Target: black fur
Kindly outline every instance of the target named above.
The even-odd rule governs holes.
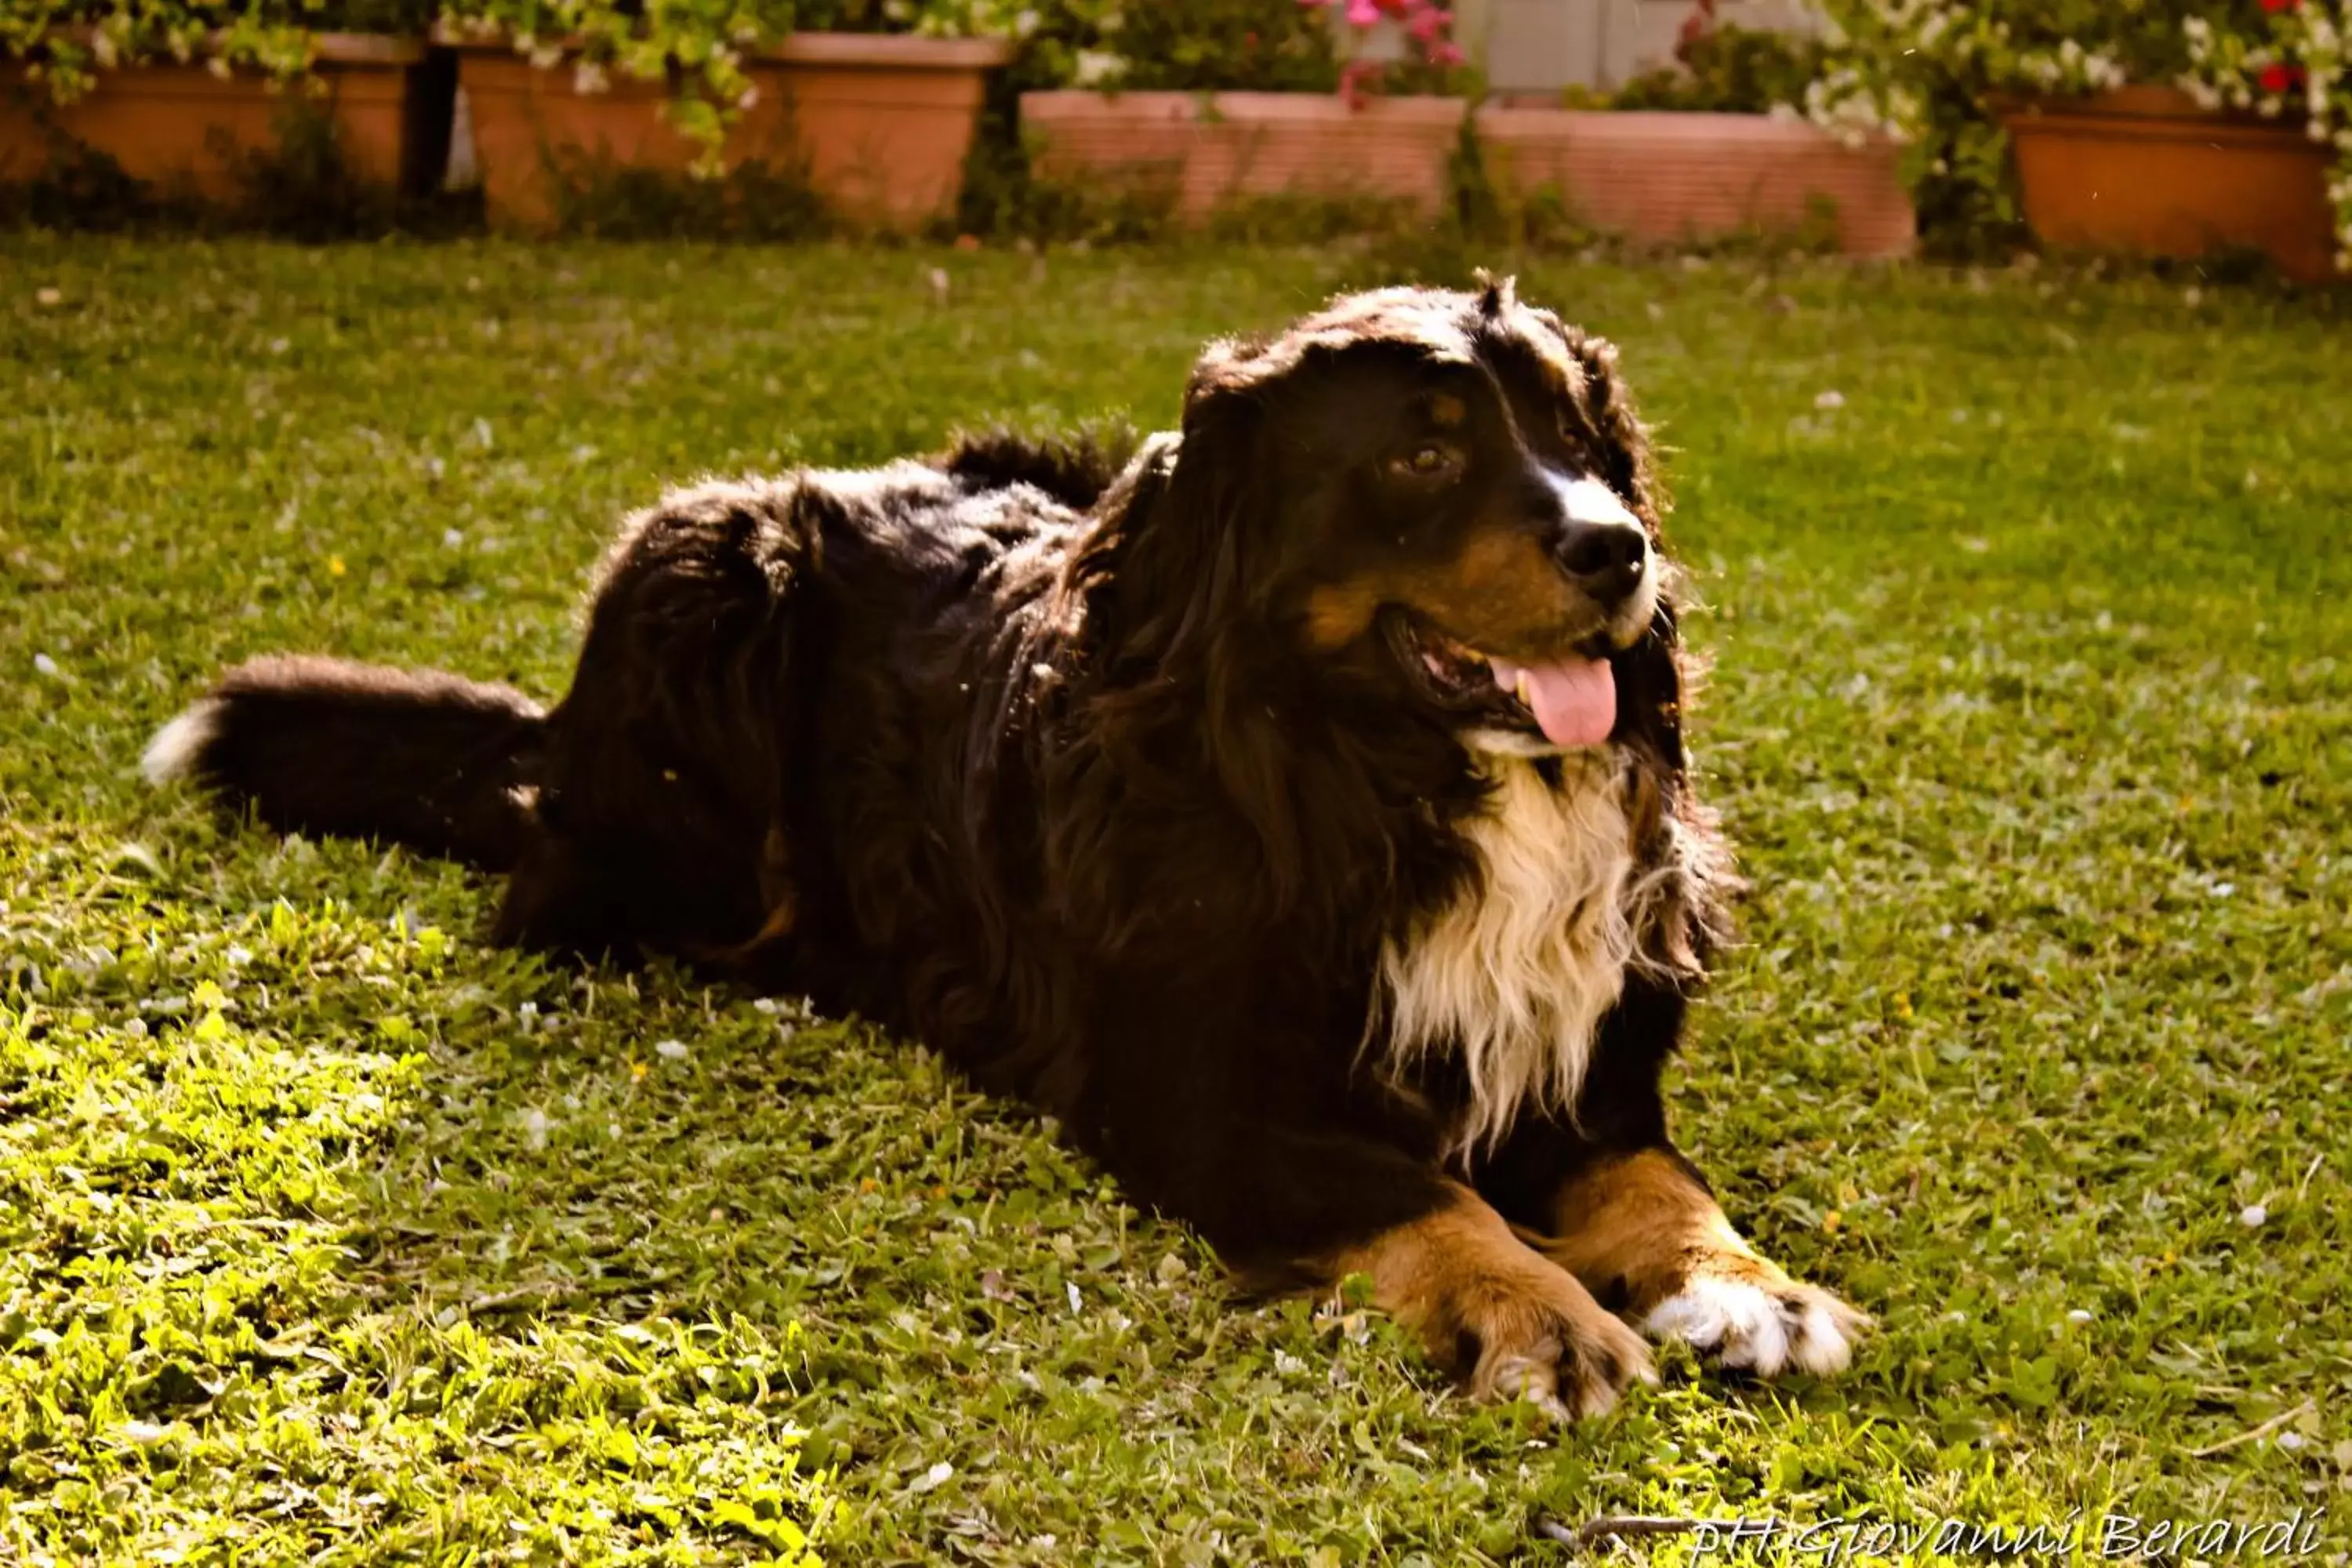
[[[495,931],[502,942],[588,952],[676,952],[927,1040],[980,1082],[1049,1110],[1141,1200],[1195,1223],[1239,1267],[1273,1279],[1431,1209],[1465,1174],[1511,1219],[1540,1224],[1543,1194],[1598,1152],[1665,1145],[1657,1080],[1719,922],[1720,851],[1684,774],[1680,649],[1671,600],[1612,657],[1621,704],[1614,744],[1632,761],[1638,870],[1660,889],[1630,986],[1602,1031],[1574,1119],[1530,1117],[1493,1154],[1447,1165],[1446,1131],[1467,1088],[1444,1068],[1402,1086],[1364,1066],[1379,952],[1478,877],[1460,825],[1488,798],[1457,713],[1418,686],[1396,629],[1407,612],[1466,640],[1571,635],[1479,608],[1470,547],[1541,549],[1558,521],[1522,477],[1532,459],[1604,479],[1654,538],[1659,510],[1645,444],[1607,348],[1495,286],[1483,295],[1398,289],[1342,300],[1266,344],[1214,344],[1192,376],[1181,427],[1129,450],[979,438],[936,463],[695,486],[630,521],[603,566],[572,692],[546,716],[505,689],[308,660],[246,666],[216,689],[221,725],[196,776],[279,826],[370,834],[512,871]],[[1418,422],[1453,418],[1473,478],[1416,500],[1386,453]],[[1577,603],[1542,567],[1526,591],[1567,618]]]
[[[227,797],[253,800],[263,820],[282,832],[380,837],[492,869],[509,868],[531,826],[521,793],[541,763],[542,708],[518,691],[440,672],[390,669],[301,656],[269,656],[247,663],[220,680],[200,719],[209,735],[188,770],[195,782]]]

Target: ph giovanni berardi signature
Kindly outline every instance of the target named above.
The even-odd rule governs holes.
[[[2146,1518],[2116,1512],[2086,1517],[2080,1513],[2041,1525],[1999,1525],[1955,1520],[1905,1521],[1842,1519],[1801,1521],[1768,1518],[1690,1522],[1686,1530],[1694,1559],[1713,1555],[1783,1554],[1817,1558],[1825,1568],[1834,1564],[1922,1554],[2011,1560],[2088,1557],[2098,1560],[2194,1559],[2203,1561],[2284,1561],[2312,1555],[2321,1548],[2326,1509],[2298,1510],[2284,1517],[2255,1521]]]

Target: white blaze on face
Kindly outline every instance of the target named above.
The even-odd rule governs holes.
[[[1618,716],[1613,670],[1605,659],[1579,653],[1525,662],[1496,657],[1490,659],[1495,682],[1528,709],[1543,734],[1545,745],[1506,731],[1477,731],[1470,741],[1476,749],[1523,755],[1605,745],[1614,731]],[[1541,470],[1569,522],[1643,530],[1640,521],[1605,484],[1588,477],[1572,477],[1547,468]],[[1605,618],[1599,630],[1618,646],[1627,646],[1651,620],[1656,602],[1656,570],[1644,570],[1625,600],[1598,608]]]
[[[1543,471],[1569,521],[1593,524],[1629,524],[1642,529],[1642,521],[1613,489],[1598,479],[1584,475],[1570,476],[1548,468]],[[1663,574],[1654,551],[1648,567],[1628,602],[1615,612],[1613,618],[1618,626],[1645,626],[1656,608],[1659,580]]]
[[[1570,521],[1591,523],[1630,523],[1639,527],[1639,520],[1608,485],[1590,476],[1570,476],[1547,468],[1544,475],[1561,504],[1563,514]]]

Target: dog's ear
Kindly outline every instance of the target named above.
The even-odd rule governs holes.
[[[1201,355],[1187,387],[1181,431],[1154,436],[1101,500],[1090,535],[1074,561],[1070,582],[1084,595],[1092,632],[1108,664],[1142,664],[1170,673],[1196,673],[1205,665],[1213,639],[1241,623],[1251,588],[1251,507],[1265,504],[1257,445],[1262,424],[1258,394],[1272,371],[1256,344],[1221,341]]]
[[[1092,807],[1108,816],[1161,782],[1177,782],[1204,821],[1248,829],[1260,857],[1262,896],[1282,910],[1296,910],[1313,889],[1311,845],[1334,830],[1329,816],[1304,811],[1291,758],[1296,746],[1268,699],[1268,676],[1278,680],[1289,663],[1264,616],[1265,548],[1276,538],[1281,493],[1267,458],[1269,407],[1306,355],[1286,342],[1267,349],[1221,342],[1202,355],[1188,385],[1180,431],[1155,436],[1104,498],[1065,582],[1084,596],[1086,660],[1096,682],[1080,710],[1118,783]],[[1222,807],[1199,795],[1200,768],[1221,787]],[[1106,910],[1134,907],[1132,898],[1102,901]],[[1094,879],[1118,874],[1116,867],[1087,872]],[[1185,771],[1169,774],[1170,758],[1181,758]]]

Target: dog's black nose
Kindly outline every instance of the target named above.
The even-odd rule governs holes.
[[[1596,601],[1612,604],[1634,593],[1650,565],[1647,535],[1639,522],[1630,520],[1573,520],[1564,522],[1557,554],[1565,571]]]

